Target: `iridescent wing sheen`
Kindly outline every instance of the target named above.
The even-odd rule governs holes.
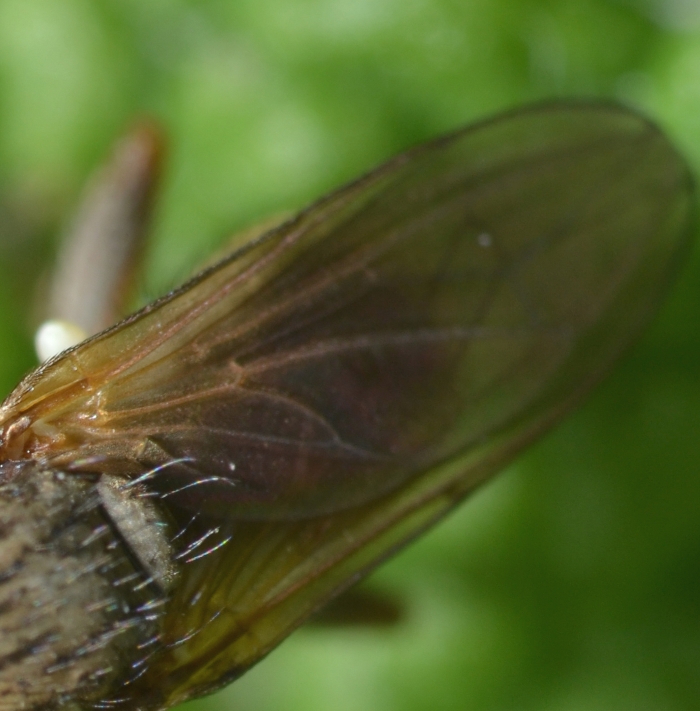
[[[103,459],[109,468],[134,473],[136,461],[144,469],[176,462],[151,483],[180,506],[247,519],[305,518],[364,504],[401,486],[421,473],[531,419],[548,418],[590,385],[637,332],[667,281],[689,216],[689,179],[683,164],[656,128],[620,109],[578,106],[529,110],[464,131],[405,154],[327,198],[124,323],[55,360],[26,379],[4,405],[6,451],[59,462]],[[206,477],[198,487],[182,488]]]
[[[5,459],[33,458],[64,470],[121,473],[142,480],[179,519],[202,531],[201,544],[184,551],[185,572],[171,600],[163,627],[166,644],[134,687],[144,708],[163,707],[226,683],[265,654],[318,606],[428,526],[579,401],[637,335],[654,312],[686,246],[692,220],[693,188],[685,163],[659,131],[637,115],[615,106],[558,104],[518,112],[466,129],[404,154],[321,201],[124,322],[51,361],[25,379],[3,405],[1,424]]]
[[[657,130],[634,114],[612,107],[561,106],[524,111],[466,130],[407,153],[325,199],[132,318],[63,355],[29,376],[5,402],[5,448],[9,452],[75,467],[99,460],[101,470],[135,473],[168,464],[149,484],[182,508],[239,519],[299,519],[363,505],[393,491],[425,472],[523,424],[565,408],[594,382],[646,321],[668,280],[687,229],[691,185],[683,162]]]

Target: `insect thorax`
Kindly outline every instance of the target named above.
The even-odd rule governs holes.
[[[90,708],[94,702],[128,696],[129,683],[148,665],[148,657],[159,648],[161,615],[167,596],[167,578],[175,573],[163,560],[163,549],[140,551],[139,546],[153,547],[143,531],[123,531],[123,517],[134,512],[134,504],[110,482],[42,468],[34,462],[5,462],[0,467],[0,709]],[[140,512],[143,522],[153,523],[146,503]],[[157,539],[163,535],[161,529],[154,534]]]

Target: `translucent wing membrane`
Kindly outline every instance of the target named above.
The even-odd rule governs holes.
[[[173,703],[219,685],[252,664],[333,593],[430,524],[577,402],[641,330],[656,307],[688,241],[693,191],[685,164],[657,129],[635,114],[609,105],[559,105],[522,111],[475,126],[409,152],[319,202],[130,319],[46,364],[26,379],[3,405],[3,442],[7,459],[32,458],[56,468],[136,476],[182,520],[215,534],[202,548],[221,549],[201,558],[193,550],[183,583],[174,593],[166,628],[170,642],[159,658],[143,687],[154,696],[143,708]]]

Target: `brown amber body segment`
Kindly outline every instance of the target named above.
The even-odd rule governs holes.
[[[606,104],[552,104],[506,114],[411,150],[311,206],[124,322],[69,351],[28,376],[1,406],[0,419],[4,460],[33,460],[69,476],[110,476],[137,486],[173,526],[172,554],[179,571],[159,620],[157,643],[141,675],[116,683],[105,702],[123,699],[141,709],[163,708],[213,689],[236,677],[270,650],[323,603],[435,521],[578,403],[636,338],[656,310],[686,250],[693,217],[694,189],[685,163],[658,128],[632,111]]]

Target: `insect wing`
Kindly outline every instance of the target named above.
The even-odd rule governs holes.
[[[400,157],[351,186],[326,199],[142,313],[37,371],[8,399],[4,411],[28,426],[6,426],[6,449],[61,464],[102,459],[109,468],[133,475],[136,461],[144,470],[171,463],[151,485],[191,510],[241,519],[303,518],[361,505],[395,489],[420,473],[529,418],[544,416],[586,389],[639,329],[668,279],[688,217],[690,184],[683,164],[656,129],[632,114],[615,108],[557,107],[520,113],[447,138]]]
[[[323,601],[429,525],[579,401],[641,330],[656,308],[687,243],[692,213],[692,184],[684,163],[660,132],[639,116],[609,105],[555,105],[506,115],[408,152],[315,205],[127,321],[68,352],[30,375],[3,405],[3,441],[7,458],[33,457],[58,467],[148,476],[147,486],[175,510],[211,522],[223,546],[216,556],[190,555],[183,584],[174,592],[166,625],[172,646],[142,679],[145,689],[158,678],[158,704],[183,700],[231,679],[261,657]]]

